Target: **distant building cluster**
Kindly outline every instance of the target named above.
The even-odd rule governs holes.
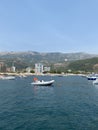
[[[50,71],[50,67],[45,66],[41,63],[36,63],[34,69],[33,69],[30,67],[25,68],[25,70],[24,71],[28,73],[29,73],[33,70],[36,74],[40,74],[49,72]],[[13,63],[11,67],[6,67],[8,66],[3,63],[5,62],[0,62],[0,72],[13,72],[13,73],[17,72],[16,68],[17,69]]]
[[[35,73],[38,74],[44,73],[43,72],[43,64],[39,63],[35,64]]]
[[[35,72],[36,74],[40,74],[45,73],[50,71],[50,67],[45,66],[41,63],[36,63],[35,66]]]

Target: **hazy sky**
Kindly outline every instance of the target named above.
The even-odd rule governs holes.
[[[77,52],[98,53],[98,0],[0,0],[0,51],[29,51],[29,50],[41,52],[62,52],[64,53]]]

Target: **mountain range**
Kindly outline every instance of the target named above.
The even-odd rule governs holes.
[[[75,53],[66,53],[54,52],[50,53],[46,52],[48,53],[43,53],[31,51],[26,51],[28,52],[0,52],[0,60],[13,60],[13,62],[17,60],[21,61],[25,63],[31,64],[40,63],[38,62],[43,63],[49,64],[51,63],[55,63],[62,62],[60,63],[67,61],[74,61],[78,60],[87,59],[95,57],[98,57],[98,54],[90,54],[81,52]]]
[[[81,52],[75,53],[66,53],[54,52],[50,53],[46,52],[48,53],[43,53],[31,51],[26,51],[28,52],[0,52],[0,61],[1,65],[3,62],[3,71],[7,66],[7,68],[12,66],[13,64],[17,69],[18,70],[22,71],[21,70],[26,68],[27,67],[32,67],[34,68],[35,63],[42,63],[46,66],[51,66],[52,70],[57,69],[59,70],[57,71],[63,71],[69,69],[73,70],[74,71],[80,70],[84,71],[88,70],[88,71],[92,70],[92,72],[94,67],[97,71],[98,61],[98,55],[96,54],[90,54]]]

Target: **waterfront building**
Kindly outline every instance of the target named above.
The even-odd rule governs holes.
[[[45,65],[44,70],[44,72],[49,72],[50,71],[50,67],[46,67]]]
[[[31,67],[27,67],[26,70],[27,73],[30,73],[31,69]]]
[[[16,72],[16,67],[14,66],[12,66],[11,69],[12,72]]]
[[[35,66],[35,73],[38,74],[42,74],[43,72],[43,64],[39,63],[36,63]]]

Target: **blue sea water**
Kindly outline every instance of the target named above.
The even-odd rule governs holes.
[[[68,76],[62,77],[54,76],[51,78],[55,80],[55,82],[53,86],[46,87],[42,86],[35,86],[31,85],[32,79],[31,75],[30,77],[22,78],[17,78],[14,80],[0,80],[0,130],[98,130],[98,87],[93,85],[91,81],[89,81],[85,78],[78,76]],[[39,76],[38,78],[41,79],[48,80],[52,77],[48,76]]]

